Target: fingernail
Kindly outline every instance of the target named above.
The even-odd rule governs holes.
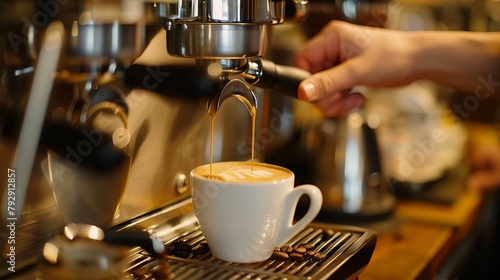
[[[315,85],[311,83],[305,83],[303,86],[303,88],[304,92],[307,97],[308,100],[313,100],[317,97],[317,93],[315,87]]]

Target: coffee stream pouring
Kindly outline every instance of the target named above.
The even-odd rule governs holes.
[[[252,166],[253,171],[254,155],[254,149],[255,126],[257,103],[255,95],[249,87],[240,80],[235,79],[228,82],[219,93],[214,96],[209,100],[208,107],[208,112],[210,116],[210,172],[209,176],[212,177],[214,176],[212,171],[213,155],[214,132],[215,126],[215,120],[216,114],[223,101],[230,97],[234,97],[244,103],[248,110],[251,116],[252,120],[252,152],[251,156]]]
[[[226,83],[222,90],[210,99],[208,105],[208,112],[210,116],[210,172],[209,176],[213,177],[212,169],[213,157],[213,149],[215,122],[215,117],[217,112],[223,101],[230,97],[234,97],[238,99],[244,103],[248,110],[252,118],[252,153],[251,157],[252,163],[252,169],[253,171],[254,155],[255,155],[254,150],[255,125],[257,104],[257,100],[254,93],[252,91],[246,84],[239,80],[235,79]]]
[[[166,40],[167,52],[173,56],[194,59],[196,68],[206,69],[205,74],[212,77],[212,86],[207,86],[209,90],[218,87],[213,85],[219,83],[219,88],[209,103],[209,112],[211,116],[211,143],[213,143],[213,130],[215,114],[222,102],[229,96],[235,96],[245,103],[252,116],[252,139],[255,134],[255,95],[242,80],[234,79],[230,80],[230,76],[240,75],[248,83],[255,86],[265,88],[273,88],[295,97],[299,83],[309,76],[308,72],[291,67],[277,65],[270,61],[261,60],[266,48],[268,28],[273,25],[283,23],[285,16],[285,1],[263,0],[237,0],[233,1],[217,0],[147,2],[146,10],[152,18],[163,24],[166,31]],[[305,15],[307,1],[301,0],[294,0],[297,11],[296,15]],[[162,83],[175,85],[180,81],[169,79],[168,74]],[[190,84],[186,79],[196,79],[197,76],[189,75],[183,78],[182,84]],[[252,162],[254,158],[254,141],[252,141]],[[209,158],[212,163],[212,147]]]
[[[285,3],[296,3],[303,16],[307,1],[289,0],[88,0],[66,1],[2,0],[0,4],[0,46],[0,67],[2,78],[0,82],[0,153],[4,159],[0,164],[3,170],[13,166],[19,177],[24,175],[26,184],[16,181],[16,214],[20,216],[16,238],[16,269],[28,268],[37,262],[40,245],[49,238],[57,236],[66,224],[89,224],[103,229],[128,224],[156,212],[153,224],[167,229],[160,235],[166,238],[174,231],[195,220],[187,215],[188,220],[178,219],[177,211],[187,209],[186,199],[190,196],[187,173],[195,166],[206,163],[208,134],[206,100],[212,96],[214,110],[225,125],[218,135],[224,148],[214,151],[215,158],[222,160],[247,158],[249,150],[246,124],[242,124],[238,113],[246,114],[245,109],[228,106],[217,112],[220,105],[228,96],[239,98],[251,111],[257,104],[252,86],[272,89],[296,97],[298,84],[311,74],[295,68],[277,65],[264,59],[270,26],[284,22]],[[17,151],[24,149],[18,140],[27,100],[41,92],[36,85],[31,93],[33,75],[36,71],[48,78],[40,80],[52,90],[44,120],[40,139],[28,133],[32,141],[41,143],[34,154],[33,172],[27,174],[12,164]],[[59,60],[49,60],[58,65],[57,70],[43,72],[45,59],[36,53],[40,39],[51,22],[62,21],[64,42]],[[7,203],[6,171],[0,178],[4,192],[2,203]],[[0,278],[8,273],[6,258],[2,258]],[[20,45],[9,43],[7,35],[22,39]],[[163,219],[167,213],[166,223],[158,223],[156,217]],[[279,134],[288,136],[288,128],[284,133],[280,126]],[[277,134],[274,143],[284,143]],[[182,208],[171,208],[180,202]],[[21,206],[21,201],[25,202],[25,212]],[[7,246],[0,246],[3,251],[7,252]],[[90,260],[98,255],[90,253]]]

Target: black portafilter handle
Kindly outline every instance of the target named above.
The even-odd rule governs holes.
[[[155,257],[165,255],[166,251],[164,246],[161,240],[157,236],[153,235],[146,231],[142,230],[137,230],[129,229],[131,230],[115,231],[109,230],[105,232],[104,241],[110,244],[130,246],[137,246],[141,247],[145,250],[151,255]]]
[[[171,97],[188,98],[204,98],[213,96],[214,92],[220,91],[221,80],[207,74],[207,69],[203,66],[192,64],[164,65],[154,67],[135,64],[129,67],[125,73],[125,81],[129,87],[151,90]],[[311,76],[310,72],[291,66],[278,65],[269,60],[263,59],[256,59],[248,62],[245,66],[241,74],[249,84],[266,89],[272,89],[278,92],[297,99],[297,92],[299,84],[305,79]]]
[[[251,61],[257,65],[256,67],[260,69],[251,75],[256,78],[246,78],[247,82],[255,86],[266,89],[272,89],[278,92],[297,99],[297,91],[300,83],[304,80],[311,76],[311,73],[296,67],[290,66],[279,65],[269,60],[262,59]],[[250,67],[248,72],[251,71]]]

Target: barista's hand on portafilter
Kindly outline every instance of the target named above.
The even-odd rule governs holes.
[[[478,89],[478,77],[500,83],[500,33],[460,32],[430,31],[408,32],[360,26],[338,21],[331,21],[324,29],[308,42],[295,58],[295,65],[314,74],[299,85],[298,97],[303,100],[314,102],[328,116],[343,115],[353,108],[362,106],[365,97],[359,93],[344,94],[356,86],[383,87],[393,87],[406,85],[416,80],[423,79],[431,80],[439,84],[474,94]]]

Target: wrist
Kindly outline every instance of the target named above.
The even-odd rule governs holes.
[[[446,36],[446,38],[440,37],[439,33],[431,31],[412,32],[412,40],[414,63],[414,76],[418,79],[438,80],[439,83],[439,77],[450,75],[455,75],[460,62],[451,58],[453,57],[457,58],[457,49],[462,48],[456,38]]]
[[[499,79],[500,63],[500,37],[498,33],[449,32],[429,31],[423,31],[410,34],[412,43],[413,71],[414,76],[418,79],[425,79],[430,80],[442,85],[456,88],[465,91],[472,92],[477,85],[477,81],[480,76],[484,76],[493,75]]]

